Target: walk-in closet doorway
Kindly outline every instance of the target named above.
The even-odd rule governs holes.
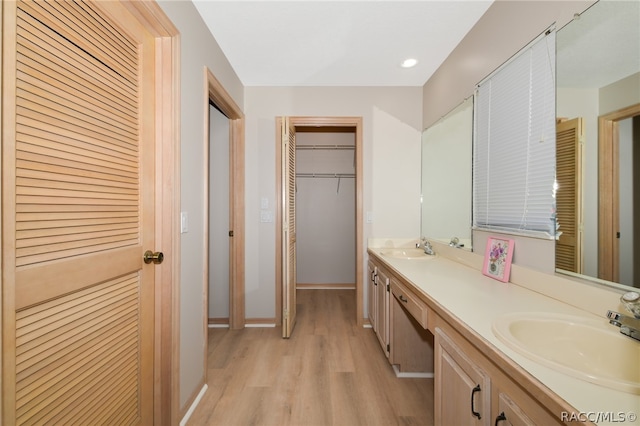
[[[362,284],[362,119],[358,117],[282,117],[277,119],[278,136],[277,153],[277,204],[276,315],[276,322],[283,324],[283,337],[289,337],[295,323],[296,291],[316,288],[355,289],[356,322],[359,326],[363,324]],[[291,246],[295,253],[291,257]]]
[[[296,184],[295,191],[297,240],[296,251],[297,289],[334,289],[338,288],[355,289],[356,275],[355,189],[355,128],[299,127],[296,132]]]

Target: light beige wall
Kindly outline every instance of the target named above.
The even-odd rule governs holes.
[[[476,84],[480,81],[555,22],[558,29],[570,21],[575,13],[584,11],[594,1],[562,1],[496,0],[483,16],[423,87],[423,128],[428,127],[473,93]]]
[[[205,377],[204,364],[204,320],[207,311],[204,302],[204,262],[203,250],[206,243],[203,237],[205,223],[204,186],[206,175],[205,137],[204,133],[205,119],[208,115],[208,107],[205,103],[204,80],[204,66],[208,67],[215,75],[239,106],[243,108],[243,86],[199,15],[191,1],[161,1],[157,2],[180,32],[180,59],[181,159],[181,209],[189,214],[189,232],[181,235],[180,311],[180,404],[181,410],[203,383]]]
[[[599,94],[600,99],[599,108],[599,114],[601,115],[613,112],[620,109],[640,103],[640,72],[639,72],[611,84],[600,89]]]
[[[276,116],[363,116],[363,171],[364,175],[363,206],[364,213],[372,211],[374,222],[364,225],[363,248],[369,236],[417,238],[419,234],[420,155],[421,105],[422,88],[418,87],[247,87],[245,91],[246,135],[246,233],[247,237],[246,256],[246,314],[248,318],[269,318],[275,316],[275,223],[260,223],[260,198],[267,198],[271,209],[275,214],[275,170]]]

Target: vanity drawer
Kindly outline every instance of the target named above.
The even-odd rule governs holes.
[[[428,310],[427,305],[416,297],[400,282],[394,278],[390,278],[391,290],[393,294],[407,310],[418,322],[424,329],[427,329],[427,320]]]

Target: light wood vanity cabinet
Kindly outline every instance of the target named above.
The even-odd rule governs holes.
[[[377,298],[375,277],[376,271],[376,267],[370,259],[367,264],[368,268],[368,278],[367,282],[368,298],[368,318],[373,330],[375,331],[376,326]]]
[[[370,295],[375,294],[375,298],[369,300],[370,317],[379,337],[381,330],[387,330],[388,357],[391,364],[398,367],[400,372],[432,372],[434,379],[434,417],[436,425],[494,425],[499,426],[562,425],[561,412],[574,410],[558,397],[550,393],[533,378],[513,366],[510,360],[476,336],[472,329],[461,323],[441,306],[419,290],[374,255],[369,258]],[[391,298],[387,290],[387,283],[391,291]]]
[[[562,424],[559,417],[553,415],[487,358],[463,337],[459,335],[453,330],[445,330],[436,326],[435,335],[435,375],[434,412],[436,425],[476,425],[517,426],[554,425]]]
[[[384,270],[377,262],[369,260],[368,264],[368,268],[370,280],[369,292],[369,315],[371,324],[374,331],[386,356],[389,357],[390,350],[389,341],[389,304],[390,284],[389,273]]]
[[[428,322],[428,309],[426,304],[417,298],[396,278],[392,276],[391,281],[390,321],[390,363],[396,366],[397,372],[415,376],[417,372],[419,377],[433,377],[433,335],[427,330]]]
[[[414,296],[403,283],[378,261],[371,257],[368,263],[369,283],[369,291],[368,300],[370,321],[382,348],[390,363],[395,366],[397,372],[406,374],[419,373],[423,376],[433,372],[433,337],[427,330],[427,322],[428,312],[426,304]]]

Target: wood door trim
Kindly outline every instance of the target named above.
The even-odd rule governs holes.
[[[229,192],[230,196],[229,205],[229,224],[234,236],[230,237],[229,260],[229,328],[233,330],[245,328],[245,195],[245,118],[243,112],[212,72],[206,66],[202,69],[204,74],[203,103],[203,151],[204,170],[209,170],[209,118],[211,101],[229,120]],[[203,376],[197,389],[206,384],[208,367],[208,300],[209,270],[206,266],[202,286],[203,301],[202,310],[203,337],[205,344],[203,348]],[[205,229],[203,233],[203,265],[209,265],[209,250],[208,246],[209,232],[209,226],[205,224]],[[209,217],[209,177],[204,180],[203,200],[205,200],[204,217]],[[183,416],[199,392],[194,392],[187,401],[183,409]]]
[[[617,164],[618,144],[618,122],[640,114],[640,104],[637,104],[600,116],[598,120],[599,124],[598,151],[598,278],[611,281],[615,281],[618,275],[617,267],[618,261],[617,239],[615,235],[618,224],[618,179],[614,171],[618,170]]]
[[[132,14],[155,37],[156,53],[155,93],[156,135],[156,240],[157,248],[162,250],[166,260],[155,268],[155,301],[154,386],[154,425],[171,425],[179,423],[179,370],[180,266],[180,241],[176,224],[180,211],[180,71],[180,36],[179,31],[155,1],[122,0],[124,5]]]
[[[244,329],[245,315],[245,296],[244,289],[245,285],[244,252],[245,231],[244,214],[245,206],[244,202],[245,184],[244,178],[245,117],[242,111],[212,72],[205,66],[205,99],[204,105],[205,123],[208,123],[209,105],[211,100],[230,121],[230,144],[229,157],[231,174],[230,175],[230,192],[232,199],[230,205],[230,225],[234,235],[231,239],[230,258],[230,290],[229,323],[231,329]],[[208,161],[209,149],[209,132],[206,130],[204,143],[205,149],[205,161]],[[205,181],[205,200],[209,198],[209,184]],[[208,287],[208,277],[205,277],[204,287],[205,295]],[[208,260],[208,250],[205,250],[205,265]],[[203,319],[205,326],[205,337],[206,331],[207,314]],[[204,237],[208,240],[208,228]],[[205,299],[205,309],[209,302]],[[205,351],[205,361],[207,356]]]
[[[292,116],[288,118],[292,125],[298,127],[355,127],[356,141],[355,155],[356,159],[356,284],[356,320],[359,327],[364,326],[363,309],[363,242],[363,161],[362,157],[363,133],[363,117],[324,117],[302,116]],[[280,131],[282,118],[277,116],[275,129],[276,153],[276,255],[275,263],[276,283],[275,287],[276,295],[276,324],[282,324],[282,242],[281,234],[282,230],[282,195],[281,150]]]

